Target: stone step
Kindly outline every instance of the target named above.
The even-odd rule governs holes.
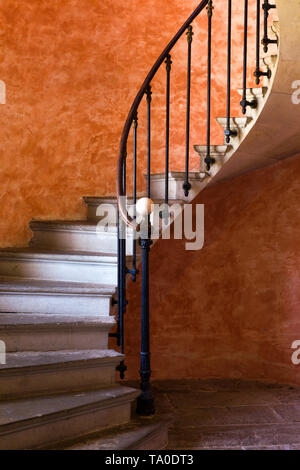
[[[21,278],[71,282],[91,283],[104,285],[117,286],[117,255],[112,253],[73,252],[44,250],[32,247],[31,248],[11,249],[0,250],[0,276],[10,276],[14,278]],[[128,257],[128,263],[131,264],[131,257]]]
[[[261,66],[262,68],[265,67],[272,70],[270,71],[273,71],[276,67],[276,65],[278,60],[278,56],[277,54],[271,55],[268,52],[268,54],[262,57],[261,58]]]
[[[94,221],[99,220],[100,216],[97,215],[97,211],[100,206],[104,207],[107,206],[113,206],[117,211],[117,198],[109,197],[99,197],[96,196],[92,197],[83,197],[84,201],[88,208],[88,220]],[[164,186],[163,191],[160,195],[160,198],[156,198],[151,195],[151,198],[155,204],[164,204]],[[181,204],[183,201],[180,199],[175,199],[169,196],[170,204],[177,203]],[[128,197],[127,202],[128,207],[133,204],[133,199]],[[137,196],[137,200],[142,197],[146,197],[147,194],[141,193]],[[154,174],[150,176],[154,179],[158,176]],[[170,175],[170,182],[174,178]],[[164,178],[164,174],[160,174],[163,178]]]
[[[30,226],[33,232],[33,237],[30,243],[31,247],[46,248],[54,250],[78,251],[85,252],[115,254],[117,253],[117,227],[112,225],[105,229],[99,222],[90,221],[31,221]],[[133,233],[132,229],[127,228],[127,235],[126,247],[127,253],[130,257],[133,252]]]
[[[169,196],[170,204],[174,203],[178,203],[189,202],[193,200],[201,190],[204,186],[203,187],[203,182],[199,175],[199,172],[189,172],[189,181],[192,187],[189,193],[189,197],[185,197],[183,188],[183,184],[185,180],[185,173],[183,172],[171,171],[173,172],[169,172]],[[165,195],[165,173],[159,173],[157,174],[152,174],[150,183],[151,195],[151,199],[157,202],[163,203]]]
[[[92,436],[87,439],[61,447],[56,447],[57,450],[104,450],[114,450],[118,451],[123,450],[160,450],[165,448],[168,443],[168,432],[169,422],[161,420],[158,422],[147,424],[144,421],[140,422],[134,422],[128,425],[102,432],[98,435]]]
[[[252,119],[253,118],[249,117],[245,116],[246,117],[231,117],[230,120],[230,129],[237,132],[237,136],[231,136],[230,140],[230,144],[235,148],[237,148],[240,144],[244,135],[246,127],[251,123]],[[225,117],[217,117],[216,119],[219,124],[221,125],[224,130],[227,128],[227,118]],[[226,138],[224,135],[224,142],[226,146]]]
[[[0,318],[0,339],[5,342],[7,352],[72,350],[103,349],[108,349],[108,334],[115,324],[115,320],[113,316],[97,317],[82,317],[58,315],[44,315],[12,313],[1,313]]]
[[[277,54],[271,55],[270,56],[269,51],[265,56],[261,58],[261,62],[260,69],[261,71],[266,72],[271,71],[271,75],[270,78],[266,77],[267,76],[262,77],[262,82],[263,86],[270,86],[270,80],[272,80],[275,75],[278,61],[278,56]]]
[[[87,219],[90,221],[96,221],[101,220],[103,212],[106,208],[112,206],[117,211],[117,198],[116,196],[108,196],[104,197],[100,196],[88,196],[82,198],[87,207]],[[129,204],[133,204],[133,199],[128,197],[127,202]],[[137,195],[137,199],[146,195],[142,193]],[[117,213],[116,211],[116,217]]]
[[[263,107],[265,102],[265,97],[267,93],[268,89],[269,88],[264,86],[262,87],[247,88],[246,93],[246,97],[247,101],[252,102],[250,101],[256,100],[257,102],[257,107],[252,109],[249,105],[248,108],[247,106],[246,115],[244,116],[256,119]],[[238,92],[242,98],[243,93],[243,89],[238,89]]]
[[[29,351],[15,352],[10,352],[6,354],[6,364],[0,364],[0,400],[4,400],[11,399],[79,391],[94,390],[115,384],[116,374],[116,367],[120,362],[124,356],[112,350],[99,349],[91,350],[73,350],[38,352]]]
[[[7,278],[0,278],[0,312],[11,313],[53,314],[60,314],[78,316],[106,316],[110,315],[111,309],[112,297],[115,292],[115,286],[104,286],[97,284],[93,284],[81,283],[28,280],[14,280]]]
[[[116,386],[95,391],[41,397],[0,402],[0,450],[35,449],[57,444],[67,440],[124,424],[129,422],[131,413],[131,404],[141,392],[134,389],[120,386]]]
[[[104,207],[109,206],[113,206],[117,211],[117,198],[109,197],[99,197],[95,196],[93,197],[84,197],[84,201],[88,207],[88,216],[91,221],[94,221],[99,219],[98,209],[100,206]],[[152,248],[158,239],[158,235],[161,236],[163,231],[168,229],[170,225],[174,220],[175,215],[170,209],[171,216],[167,223],[165,220],[162,225],[162,220],[159,216],[159,212],[164,211],[164,199],[158,199],[151,196],[154,203],[161,207],[156,207],[156,211],[157,216],[156,223],[159,222],[156,226],[156,231],[152,230],[153,243]],[[173,204],[180,205],[180,209],[176,208],[176,214],[182,213],[181,212],[184,201],[177,199],[172,199],[170,196],[169,201],[169,205],[172,206]],[[137,265],[139,265],[141,258],[141,250],[137,239],[136,245],[137,261]],[[130,268],[132,261],[132,256],[127,256],[128,262],[128,267]],[[133,204],[133,199],[129,198],[127,200],[127,207]],[[154,214],[151,214],[150,219],[152,226],[154,219]],[[136,198],[142,197],[146,197],[146,194],[139,194]],[[156,176],[158,175],[152,175],[151,178]],[[172,181],[172,177],[171,177],[169,181]],[[182,179],[180,179],[181,184]],[[163,175],[164,179],[164,174],[160,174]]]
[[[203,180],[214,176],[220,169],[223,165],[226,159],[226,155],[233,149],[232,145],[224,144],[226,145],[210,145],[210,156],[216,161],[212,164],[209,172],[206,171],[206,165],[204,164],[204,160],[207,155],[207,145],[194,145],[194,150],[199,154],[202,161],[202,166],[204,169],[204,171],[200,173],[203,174]]]

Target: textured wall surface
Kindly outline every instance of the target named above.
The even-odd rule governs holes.
[[[300,366],[293,365],[291,361],[293,341],[300,340],[300,207],[300,155],[270,167],[206,189],[198,197],[196,202],[205,204],[205,246],[200,252],[185,251],[184,241],[160,240],[153,248],[151,255],[151,341],[153,378],[219,377],[246,378],[300,384]],[[138,370],[139,339],[136,330],[139,324],[140,308],[135,288],[130,286],[129,303],[126,319],[128,361],[131,373]]]
[[[199,2],[194,0],[133,0],[126,2],[118,0],[13,0],[4,0],[0,6],[0,78],[7,84],[7,105],[0,105],[0,197],[1,203],[0,246],[26,244],[30,237],[28,223],[31,218],[53,219],[84,218],[86,213],[80,198],[85,195],[102,195],[115,193],[115,172],[119,141],[124,121],[132,101],[148,71],[164,47]],[[186,38],[176,46],[173,57],[172,90],[171,169],[182,169],[184,160],[186,74]],[[191,145],[204,143],[206,127],[205,122],[206,93],[203,87],[206,73],[206,13],[196,21],[193,46],[192,107]],[[215,8],[213,41],[215,50],[213,57],[213,116],[225,115],[225,85],[226,55],[224,50],[226,25],[226,0],[218,0]],[[162,169],[161,164],[164,158],[164,85],[165,73],[163,69],[153,83],[153,159],[152,168],[154,172]],[[236,73],[233,88],[241,86],[241,68],[242,2],[234,1],[233,63]],[[222,131],[215,125],[212,131],[212,143],[222,143]],[[198,158],[192,149],[191,170],[199,168]],[[140,135],[145,128],[144,109],[142,105],[140,117]],[[250,37],[249,50],[253,54],[253,20],[249,29]],[[142,137],[139,158],[141,163],[146,157]],[[253,17],[255,1],[251,1],[250,13]],[[238,103],[240,97],[235,93],[232,100]],[[234,105],[233,114],[239,112],[238,105]],[[141,164],[139,184],[143,181]],[[129,143],[129,165],[131,159]]]

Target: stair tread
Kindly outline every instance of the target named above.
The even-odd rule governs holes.
[[[98,201],[103,201],[104,205],[106,203],[117,204],[117,198],[115,197],[107,197],[109,198],[99,196],[99,197],[95,196],[93,197],[85,197],[83,198],[88,205],[98,205],[101,203]],[[163,176],[164,178],[165,173],[154,173],[150,175],[152,176],[150,177],[154,179],[159,176]],[[162,199],[154,199],[154,201],[152,202],[159,203],[164,202],[164,199],[160,198]],[[131,198],[127,198],[127,202],[130,204],[133,204],[133,199]],[[137,199],[144,197],[148,197],[146,196],[148,195],[145,194],[141,195],[137,195]],[[177,172],[176,172],[169,172],[169,176],[173,177],[175,173],[175,177]],[[182,202],[182,200],[180,200],[170,199],[170,200],[178,202]],[[195,172],[191,174],[194,175],[198,175]],[[180,171],[180,175],[182,174]]]
[[[100,205],[101,203],[106,204],[111,204],[115,205],[117,202],[117,197],[114,195],[110,196],[84,196],[83,199],[86,205]],[[133,200],[133,198],[128,197],[127,200],[128,202],[132,202]],[[143,197],[145,195],[139,195],[139,197]]]
[[[22,279],[18,279],[6,277],[0,277],[0,293],[9,291],[14,292],[22,292],[26,293],[30,292],[39,293],[62,293],[85,294],[113,295],[116,290],[115,286],[87,283],[73,282],[61,281]]]
[[[28,327],[33,328],[41,328],[56,327],[58,328],[67,324],[69,328],[80,327],[85,327],[87,328],[93,326],[98,327],[102,325],[105,326],[113,326],[115,322],[114,316],[85,317],[81,317],[52,314],[53,315],[45,314],[32,314],[24,313],[26,314],[14,313],[0,313],[0,331],[11,329],[20,329]]]
[[[73,226],[72,225],[85,227],[89,227],[89,226],[94,228],[96,227],[98,222],[84,219],[85,220],[78,220],[74,219],[74,220],[70,219],[66,220],[55,219],[53,220],[36,220],[30,221],[30,227],[34,226],[39,225],[43,226],[52,225]]]
[[[118,363],[123,357],[123,355],[113,350],[105,349],[101,349],[97,350],[70,350],[38,352],[27,351],[6,353],[6,364],[0,365],[0,378],[3,371],[6,373],[7,371],[28,368],[37,368],[60,364],[84,362],[84,363],[93,361],[99,363],[114,362]]]
[[[41,249],[34,247],[24,247],[20,248],[10,248],[0,249],[0,258],[24,258],[29,259],[33,258],[49,260],[80,261],[80,260],[89,261],[99,261],[103,258],[108,261],[116,262],[117,258],[117,254],[113,253],[101,252],[71,251],[59,250],[51,250]]]
[[[145,423],[144,421],[132,422],[131,423],[112,430],[103,431],[96,436],[78,440],[74,443],[60,447],[56,447],[56,449],[73,450],[140,450],[139,447],[144,450],[143,444],[147,443],[148,440],[152,439],[159,434],[163,436],[165,434],[165,439],[162,438],[162,446],[166,445],[168,428],[170,423],[166,420],[161,419],[157,422],[151,423]],[[159,448],[155,447],[156,451]]]
[[[117,225],[109,225],[108,229],[105,227],[101,226],[97,220],[58,220],[37,221],[37,220],[30,222],[30,228],[34,231],[68,231],[85,233],[87,232],[91,232],[94,234],[100,233],[98,232],[116,235],[117,233]],[[128,233],[132,233],[132,229],[127,228]]]
[[[5,428],[13,427],[25,425],[30,421],[36,420],[39,422],[44,418],[51,418],[56,419],[57,415],[67,418],[73,412],[79,411],[82,408],[95,405],[110,406],[116,400],[132,400],[138,396],[140,392],[132,388],[121,386],[114,386],[109,388],[88,392],[73,393],[63,394],[59,394],[51,396],[21,399],[0,402],[0,432],[5,432]]]

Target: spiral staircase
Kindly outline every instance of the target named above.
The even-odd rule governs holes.
[[[5,249],[0,251],[0,339],[6,343],[6,364],[0,364],[0,449],[31,449],[51,447],[130,422],[132,405],[140,394],[138,390],[120,385],[117,381],[115,368],[124,362],[124,355],[108,348],[108,338],[116,322],[115,315],[119,272],[118,255],[118,228],[115,224],[106,229],[99,224],[100,217],[97,207],[109,204],[117,208],[117,197],[86,197],[87,221],[32,221],[30,226],[34,234],[29,247],[20,249]],[[190,202],[207,186],[274,163],[279,160],[295,155],[300,150],[300,134],[299,129],[300,107],[292,104],[292,83],[300,77],[300,60],[298,56],[300,11],[300,3],[296,0],[276,0],[279,21],[269,25],[268,37],[275,41],[260,59],[261,70],[272,74],[263,78],[263,86],[246,89],[246,98],[249,102],[255,99],[258,106],[254,109],[247,107],[245,116],[230,117],[230,129],[234,131],[229,143],[208,146],[212,163],[208,171],[188,173],[191,188],[187,196],[183,187],[187,173],[168,171],[168,201]],[[165,425],[159,442],[159,427],[147,426],[138,444],[125,439],[120,448],[150,448],[164,446],[166,439]],[[165,173],[150,175],[151,198],[156,201],[165,201]],[[126,242],[126,265],[131,266],[133,257],[136,269],[141,261],[141,249],[134,249],[134,229],[128,228]],[[202,161],[207,157],[207,144],[194,146]],[[226,117],[216,117],[217,121],[225,130],[228,123]],[[202,2],[204,8],[208,2]]]

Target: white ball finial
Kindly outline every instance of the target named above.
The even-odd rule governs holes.
[[[144,217],[150,214],[152,209],[153,202],[150,198],[144,197],[138,200],[136,204],[136,211],[140,216]]]

